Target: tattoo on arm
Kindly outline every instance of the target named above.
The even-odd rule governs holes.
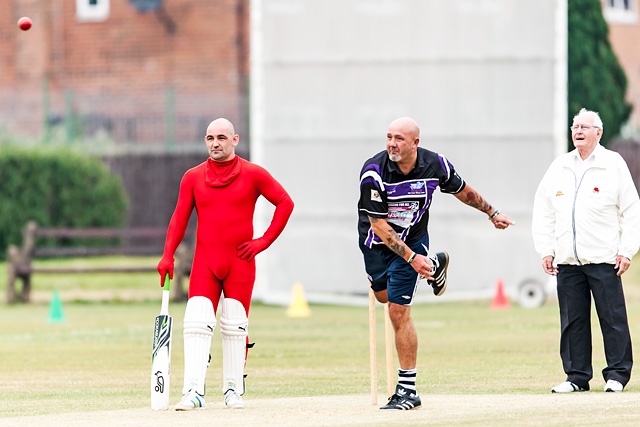
[[[485,213],[491,210],[492,208],[490,204],[482,198],[482,196],[478,194],[475,190],[472,190],[467,193],[465,198],[463,201],[470,206],[475,208]]]
[[[405,247],[404,243],[400,238],[398,234],[390,227],[387,231],[387,236],[386,241],[387,246],[395,253],[404,258],[405,254]]]
[[[400,237],[397,233],[393,228],[389,226],[386,230],[383,230],[383,236],[379,236],[392,251],[403,258],[405,257],[406,250],[406,246]],[[373,225],[379,223],[378,219],[373,217],[369,217],[371,224],[375,231],[376,227]]]

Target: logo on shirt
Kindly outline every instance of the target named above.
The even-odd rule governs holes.
[[[411,183],[410,185],[410,189],[416,191],[414,190],[419,190],[423,188],[424,188],[425,184],[423,181],[418,181],[420,182]]]
[[[371,191],[371,200],[373,201],[382,202],[382,200],[378,191],[373,189]]]
[[[556,194],[556,197],[561,196],[565,195],[564,194],[561,190],[558,190]]]

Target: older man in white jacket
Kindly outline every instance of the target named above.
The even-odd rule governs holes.
[[[557,286],[561,328],[560,353],[567,379],[553,388],[552,392],[564,393],[590,390],[589,381],[593,378],[590,312],[592,294],[603,336],[607,366],[602,371],[605,382],[604,390],[608,392],[621,392],[629,380],[633,363],[631,342],[621,276],[628,268],[640,245],[640,200],[630,172],[623,158],[617,153],[606,149],[599,143],[603,130],[603,125],[598,113],[582,109],[574,118],[571,128],[572,140],[576,149],[555,159],[541,180],[535,196],[532,223],[532,231],[535,248],[542,259],[542,267],[547,274],[557,276]]]

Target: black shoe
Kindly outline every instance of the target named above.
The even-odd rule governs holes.
[[[381,410],[409,410],[421,406],[421,401],[415,390],[406,389],[399,385],[396,386],[395,394],[389,398],[389,402],[384,406],[380,407]]]
[[[434,257],[429,257],[436,267],[433,279],[427,282],[432,286],[434,295],[439,296],[443,295],[446,289],[447,285],[447,274],[446,276],[449,260],[449,254],[446,252],[437,252]]]

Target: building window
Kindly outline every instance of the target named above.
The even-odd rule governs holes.
[[[603,3],[603,13],[606,20],[610,23],[629,24],[633,24],[638,22],[638,0],[605,0]]]
[[[109,15],[110,6],[109,4],[110,0],[76,0],[76,17],[79,22],[98,22],[105,21]]]

